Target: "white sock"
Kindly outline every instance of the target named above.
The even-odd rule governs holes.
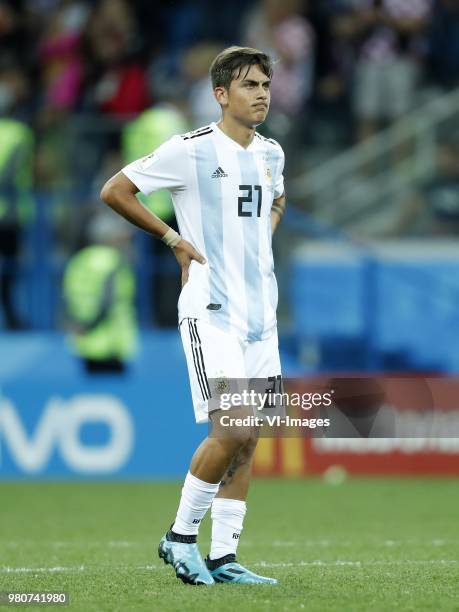
[[[212,521],[212,532],[211,549],[209,555],[210,559],[217,559],[229,554],[236,554],[239,539],[243,526],[244,517],[246,512],[246,503],[240,500],[221,498],[214,498],[212,505],[211,515]]]
[[[197,535],[200,524],[204,516],[211,505],[215,495],[221,483],[207,483],[197,478],[188,472],[183,485],[180,503],[172,530],[176,533],[184,535]]]

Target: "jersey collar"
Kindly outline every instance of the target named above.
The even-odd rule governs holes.
[[[214,130],[215,134],[220,138],[237,150],[242,151],[250,151],[257,147],[257,139],[255,135],[252,141],[247,148],[245,148],[233,139],[223,132],[216,122],[212,122],[211,125]]]

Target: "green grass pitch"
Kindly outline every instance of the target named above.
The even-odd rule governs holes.
[[[275,610],[342,611],[459,611],[459,486],[455,479],[357,479],[333,486],[318,480],[301,480],[254,480],[250,493],[246,521],[239,548],[239,560],[254,570],[280,579],[279,586],[253,586],[219,585],[208,587],[193,587],[181,584],[157,556],[157,543],[173,518],[180,489],[179,483],[0,483],[0,591],[67,591],[71,595],[68,609],[85,611],[199,611],[212,609],[235,612]],[[210,521],[205,518],[199,540],[203,555],[208,551]],[[26,606],[27,610],[40,610],[46,607]]]

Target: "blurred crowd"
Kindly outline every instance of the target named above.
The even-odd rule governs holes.
[[[20,326],[8,304],[23,228],[35,215],[27,196],[33,190],[49,193],[50,210],[57,237],[57,247],[66,255],[88,243],[92,224],[99,222],[98,188],[104,180],[123,164],[146,153],[175,132],[185,131],[217,119],[220,113],[210,89],[208,66],[219,50],[231,44],[251,45],[272,54],[277,63],[272,85],[272,108],[268,124],[263,129],[281,141],[289,154],[326,140],[338,148],[363,140],[412,109],[425,88],[447,91],[459,85],[459,0],[236,0],[218,4],[209,0],[0,0],[0,143],[0,258],[8,259],[8,265],[0,265],[0,288],[9,327]],[[453,142],[448,153],[457,160],[452,171],[454,188],[459,180],[458,155]],[[171,218],[171,209],[162,203],[161,216]],[[400,219],[400,232],[406,222]]]
[[[193,127],[214,119],[218,112],[209,90],[207,74],[209,62],[223,46],[236,43],[258,47],[272,54],[278,61],[272,88],[272,111],[307,126],[315,112],[334,108],[329,117],[346,114],[355,121],[358,138],[372,133],[380,122],[390,121],[411,108],[418,88],[427,81],[443,88],[455,87],[459,79],[459,0],[237,0],[217,6],[210,0],[179,0],[163,2],[112,0],[0,0],[0,112],[31,123],[39,131],[67,120],[70,114],[125,121],[155,104],[168,100],[178,103]]]

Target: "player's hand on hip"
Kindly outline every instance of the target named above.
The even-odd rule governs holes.
[[[182,274],[181,278],[182,286],[188,281],[189,269],[191,262],[194,260],[201,264],[205,264],[206,260],[190,243],[182,239],[177,246],[172,249],[181,268]]]

